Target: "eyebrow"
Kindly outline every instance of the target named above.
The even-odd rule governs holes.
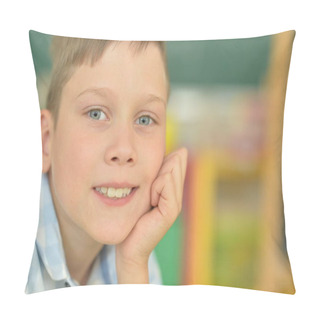
[[[112,96],[116,96],[115,95],[111,89],[107,87],[100,88],[94,87],[93,88],[89,88],[83,91],[76,97],[77,99],[82,96],[86,94],[91,93],[99,96],[106,97],[107,97],[108,93],[112,95]],[[161,102],[165,107],[167,103],[166,103],[164,99],[154,94],[150,93],[144,96],[143,104],[144,103],[145,104],[153,102]]]
[[[107,96],[106,91],[113,95],[113,91],[106,87],[104,88],[100,88],[92,87],[94,88],[89,88],[83,91],[79,94],[78,94],[76,98],[78,98],[88,93],[90,93],[102,96],[102,97],[106,97]]]
[[[162,103],[165,107],[166,106],[166,102],[160,97],[156,95],[150,93],[145,96],[147,97],[144,101],[145,104],[153,102],[158,102]]]

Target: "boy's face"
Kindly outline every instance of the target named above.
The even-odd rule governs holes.
[[[59,220],[65,230],[80,234],[84,231],[94,240],[106,244],[120,243],[125,239],[140,217],[150,209],[150,190],[164,159],[165,151],[165,137],[167,82],[164,65],[159,48],[151,42],[146,49],[135,53],[125,41],[116,46],[108,48],[98,62],[92,67],[86,64],[78,67],[63,89],[56,127],[51,135],[50,164],[49,179],[55,206]]]

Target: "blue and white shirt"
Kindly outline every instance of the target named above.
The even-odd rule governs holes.
[[[41,185],[40,210],[39,222],[34,251],[25,292],[28,293],[33,293],[53,289],[79,285],[70,275],[67,267],[59,226],[54,207],[47,175],[43,173]],[[95,261],[90,275],[88,280],[87,285],[102,284],[117,284],[117,277],[115,259],[115,246],[111,245],[105,245],[100,252]],[[149,262],[149,282],[153,284],[161,284],[161,274],[154,252],[150,255]]]

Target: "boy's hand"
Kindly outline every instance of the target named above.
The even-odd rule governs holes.
[[[116,257],[118,280],[119,283],[148,283],[148,260],[151,252],[173,224],[182,208],[182,203],[183,191],[187,162],[187,148],[181,148],[176,151],[166,156],[160,169],[157,177],[151,187],[151,210],[142,216],[128,236],[123,242],[116,246]]]

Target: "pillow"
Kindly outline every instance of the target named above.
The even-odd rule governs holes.
[[[77,204],[81,194],[75,190],[82,182],[91,183],[75,175],[76,171],[84,174],[92,172],[98,178],[104,176],[102,162],[90,162],[94,154],[112,169],[108,174],[123,180],[127,169],[123,169],[141,159],[135,149],[137,141],[145,141],[159,130],[161,119],[150,117],[160,109],[160,101],[152,95],[143,113],[134,114],[139,121],[134,123],[135,133],[126,135],[126,126],[121,132],[114,129],[123,117],[132,117],[139,100],[129,100],[141,89],[154,89],[154,84],[163,83],[163,74],[156,61],[164,61],[167,66],[164,73],[170,81],[170,91],[166,112],[166,159],[182,146],[188,150],[188,156],[181,212],[155,247],[148,260],[149,282],[170,285],[202,284],[235,287],[291,294],[295,291],[286,245],[284,210],[282,195],[281,164],[283,117],[288,73],[295,30],[273,35],[244,39],[186,41],[170,41],[158,45],[161,54],[150,51],[157,46],[143,42],[129,43],[109,41],[107,45],[101,40],[91,46],[92,40],[56,36],[30,31],[30,42],[36,75],[40,109],[49,111],[42,119],[43,172],[39,224],[35,248],[26,289],[27,293],[84,284],[119,283],[118,249],[138,225],[136,214],[121,221],[121,206],[99,224],[85,219],[86,205]],[[84,272],[75,261],[85,252],[78,249],[89,246],[89,239],[104,246],[85,251],[91,259]],[[161,155],[160,137],[149,149],[143,145],[150,154],[149,161],[144,163],[143,175],[152,170],[150,162]],[[118,79],[115,86],[117,94],[96,88],[109,74]],[[87,85],[92,80],[92,86],[83,93],[76,95],[85,85],[81,77],[70,86],[72,76],[84,74]],[[109,52],[108,69],[98,63],[105,59],[105,52]],[[75,111],[72,115],[60,110],[62,104]],[[102,134],[110,141],[102,151]],[[77,103],[68,96],[71,93],[82,99]],[[123,166],[118,152],[129,159]],[[133,55],[129,56],[123,49],[127,43]],[[65,129],[54,135],[65,120]],[[129,84],[126,69],[134,80]],[[52,176],[59,176],[59,171],[65,174],[56,180]],[[153,207],[148,196],[143,200]],[[133,114],[118,111],[120,107]],[[60,170],[68,162],[68,170]],[[84,135],[82,126],[89,126]],[[84,148],[89,141],[97,141]],[[80,212],[78,216],[74,213],[76,207]],[[109,120],[102,125],[98,120]],[[98,188],[101,195],[103,187]]]

